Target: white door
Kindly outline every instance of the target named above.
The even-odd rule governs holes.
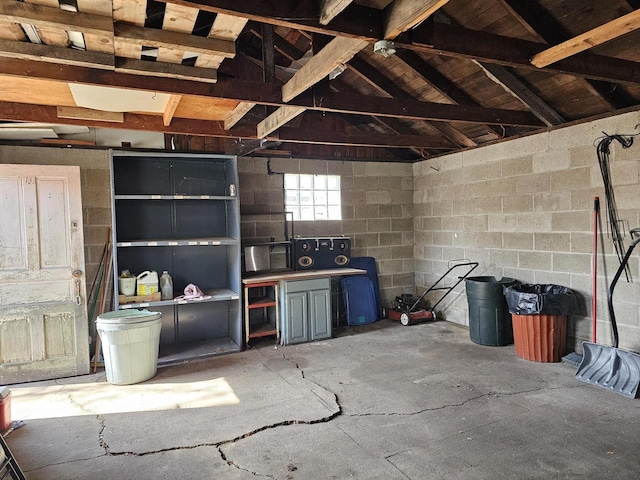
[[[89,372],[88,324],[87,323],[81,200],[79,167],[66,166],[14,165],[0,165],[0,384],[7,384],[85,374]]]

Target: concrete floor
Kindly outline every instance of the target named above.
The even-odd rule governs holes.
[[[27,423],[6,439],[29,479],[256,479],[464,479],[637,478],[640,461],[640,402],[573,379],[574,370],[563,364],[539,364],[518,358],[511,347],[485,347],[470,343],[466,329],[442,321],[405,327],[386,319],[373,325],[346,330],[337,338],[321,342],[277,348],[269,340],[245,352],[191,364],[162,368],[154,379],[139,385],[115,386],[106,383],[104,374],[13,386],[12,416]]]

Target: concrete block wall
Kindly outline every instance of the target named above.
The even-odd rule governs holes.
[[[414,290],[412,168],[411,164],[394,164],[390,163],[277,159],[271,160],[271,167],[274,172],[334,175],[341,175],[342,205],[342,221],[295,222],[295,234],[302,236],[321,236],[344,235],[352,238],[352,256],[371,256],[376,257],[383,303],[389,306],[396,295]],[[242,217],[242,243],[246,244],[267,241],[272,237],[282,241],[284,234],[282,217],[278,215],[253,215],[257,212],[275,212],[283,210],[282,175],[267,176],[267,160],[263,158],[238,158],[240,196]]]
[[[107,228],[111,227],[111,203],[109,161],[109,150],[99,150],[39,147],[17,146],[0,146],[0,163],[48,165],[67,165],[80,166],[81,182],[81,192],[83,211],[83,230],[85,246],[85,264],[87,288],[87,293],[90,288],[99,264],[106,240]]]
[[[604,191],[594,143],[604,133],[637,133],[635,127],[640,121],[640,114],[636,112],[539,134],[413,164],[416,291],[421,292],[446,270],[449,259],[468,258],[481,264],[474,274],[512,277],[527,283],[553,283],[570,287],[580,295],[582,313],[569,320],[569,348],[580,349],[580,342],[591,338],[592,259],[593,196],[600,196],[603,228],[607,229]],[[632,228],[640,226],[640,141],[627,150],[616,144],[612,145],[611,167],[619,216]],[[634,283],[620,282],[615,292],[614,303],[620,332],[621,346],[640,351],[640,250],[630,259]],[[601,253],[598,258],[598,341],[609,342],[611,337],[606,304],[606,288],[619,264],[606,233],[600,236]],[[468,323],[467,304],[464,287],[460,286],[442,305],[446,319],[461,324]]]

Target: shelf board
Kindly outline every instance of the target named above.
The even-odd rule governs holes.
[[[116,242],[116,247],[141,247],[164,246],[207,246],[230,245],[235,245],[239,244],[239,240],[231,237],[210,237],[206,238],[174,239],[143,240],[122,242]]]
[[[277,302],[273,299],[269,297],[263,297],[261,298],[253,299],[249,299],[249,303],[248,308],[251,309],[261,308],[268,307],[273,307],[277,306]]]
[[[202,195],[130,195],[114,195],[115,200],[226,200],[237,200],[237,196]]]
[[[277,329],[272,325],[268,323],[263,323],[256,327],[251,327],[250,332],[248,336],[250,338],[254,338],[275,335],[277,335]]]
[[[140,303],[135,303],[123,305],[119,305],[119,309],[122,310],[134,308],[141,308],[157,306],[181,305],[193,303],[202,303],[233,300],[237,300],[240,298],[239,294],[229,289],[210,289],[202,292],[211,298],[199,299],[179,299],[155,301]]]
[[[231,339],[227,337],[219,337],[221,338],[209,339],[193,342],[161,345],[159,351],[158,366],[174,364],[231,353],[238,352],[242,349]]]

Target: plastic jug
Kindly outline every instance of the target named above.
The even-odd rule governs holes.
[[[173,300],[173,286],[172,279],[168,272],[169,271],[164,270],[160,278],[160,282],[161,300]]]
[[[156,271],[144,271],[137,276],[137,295],[141,296],[150,295],[159,292],[158,281],[158,276]]]

